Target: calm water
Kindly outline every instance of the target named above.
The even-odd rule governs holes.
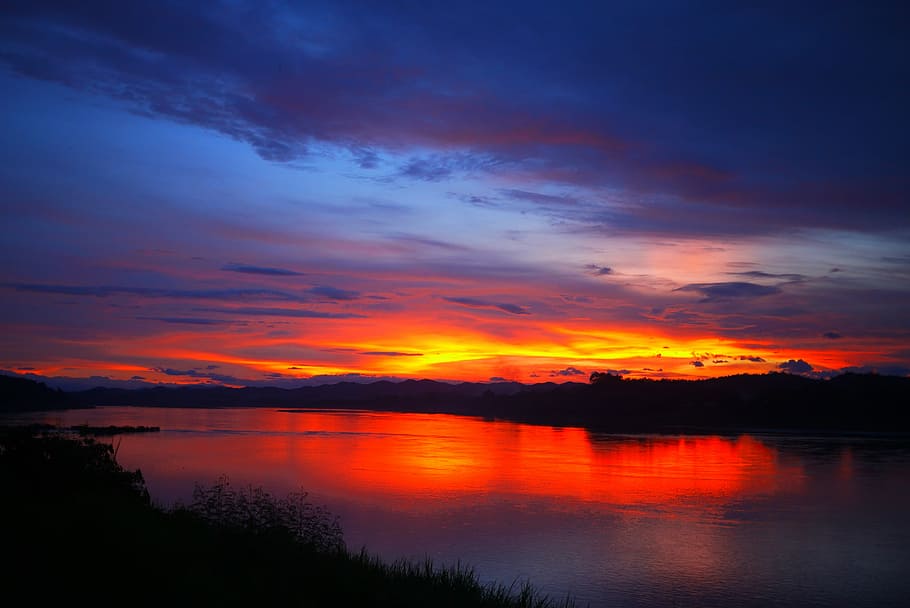
[[[141,468],[153,497],[164,506],[189,499],[195,482],[211,483],[225,473],[234,484],[260,484],[277,495],[302,488],[340,517],[349,549],[364,547],[387,558],[432,556],[437,562],[473,564],[482,580],[509,583],[528,579],[557,598],[570,593],[585,606],[908,606],[910,595],[910,444],[893,440],[750,436],[720,437],[621,436],[442,415],[317,411],[290,413],[265,409],[168,409],[107,407],[32,416],[55,424],[159,425],[162,433],[122,436],[118,459],[126,468]]]

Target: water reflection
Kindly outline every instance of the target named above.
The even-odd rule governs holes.
[[[586,430],[488,422],[457,416],[360,413],[355,416],[330,412],[291,412],[257,410],[249,411],[219,411],[216,419],[182,421],[181,432],[165,432],[159,437],[127,437],[121,448],[122,457],[144,467],[148,475],[157,476],[157,466],[174,467],[205,480],[222,471],[246,481],[284,476],[286,483],[297,479],[327,495],[359,496],[365,501],[403,501],[408,505],[447,496],[502,494],[534,495],[624,506],[660,505],[669,506],[695,501],[706,507],[739,497],[798,490],[805,476],[799,464],[783,462],[774,448],[752,437],[637,437],[593,436]],[[162,454],[181,456],[162,460]]]

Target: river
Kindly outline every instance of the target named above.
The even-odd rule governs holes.
[[[154,501],[164,506],[190,500],[195,483],[211,484],[225,474],[233,485],[254,484],[280,496],[300,489],[339,517],[349,549],[365,548],[388,559],[430,557],[439,564],[470,564],[482,580],[507,584],[528,580],[558,600],[570,593],[582,607],[741,606],[906,606],[910,596],[910,440],[867,437],[817,437],[753,434],[729,436],[607,435],[576,428],[555,428],[456,416],[320,410],[283,411],[265,408],[202,409],[103,407],[18,417],[63,425],[155,425],[162,432],[104,438],[118,446],[117,459],[127,468],[141,468]]]

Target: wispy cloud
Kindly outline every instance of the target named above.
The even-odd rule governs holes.
[[[705,303],[726,301],[733,299],[744,299],[764,297],[781,293],[781,288],[774,286],[768,286],[745,282],[719,282],[717,283],[709,283],[689,284],[679,288],[675,291],[694,292],[702,294],[704,298],[699,302]]]
[[[356,291],[342,289],[330,286],[317,286],[306,290],[306,293],[324,299],[330,300],[347,301],[354,300],[360,297],[360,293]]]
[[[223,271],[248,274],[271,276],[303,276],[304,273],[286,269],[273,267],[265,267],[231,263],[222,267]]]
[[[135,318],[138,320],[148,320],[172,324],[193,325],[210,325],[214,326],[221,325],[227,325],[235,322],[220,319],[189,317],[152,317],[140,316]]]
[[[513,304],[493,302],[467,297],[443,297],[443,300],[471,308],[486,308],[499,310],[510,314],[519,315],[527,315],[531,313],[525,307]]]
[[[550,372],[550,377],[560,377],[587,376],[586,372],[571,366],[560,370],[555,370]]]
[[[793,273],[786,273],[778,274],[761,271],[741,271],[739,272],[732,272],[726,273],[731,275],[742,276],[755,279],[781,279],[789,281],[801,281],[806,279],[805,275]]]
[[[366,318],[365,315],[355,313],[329,312],[300,308],[260,307],[246,307],[226,308],[205,308],[193,309],[198,312],[213,313],[225,315],[235,315],[251,317],[278,317],[301,318],[334,319],[345,319]]]
[[[306,298],[278,290],[237,288],[225,289],[173,289],[121,286],[87,286],[17,283],[7,283],[0,286],[26,292],[66,295],[71,296],[90,296],[102,298],[120,295],[136,296],[148,298],[162,298],[231,301],[257,299],[297,302],[305,302]]]
[[[239,384],[244,384],[244,381],[233,376],[229,375],[214,373],[210,371],[205,371],[195,368],[185,370],[161,367],[156,367],[151,370],[169,376],[180,376],[189,377],[197,379],[213,381],[219,383],[236,385]]]

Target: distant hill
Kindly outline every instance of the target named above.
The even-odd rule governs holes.
[[[71,395],[59,390],[55,390],[48,387],[43,383],[24,378],[20,378],[6,375],[0,375],[0,412],[11,412],[70,408],[78,406]]]
[[[318,407],[354,408],[417,411],[437,411],[466,404],[484,396],[502,397],[527,392],[549,391],[559,385],[553,383],[526,385],[516,382],[452,384],[430,380],[406,380],[401,382],[379,381],[367,384],[348,382],[293,389],[270,387],[255,387],[239,388],[194,386],[180,387],[159,387],[139,390],[100,388],[72,393],[75,400],[82,405],[127,405],[165,407]]]
[[[608,431],[678,431],[755,429],[784,430],[910,432],[910,378],[869,374],[845,374],[828,380],[812,379],[796,375],[772,372],[764,375],[745,374],[704,380],[613,380],[591,385],[558,386],[549,392],[517,394],[490,399],[485,410],[491,416],[525,422],[581,426]]]
[[[4,394],[14,395],[4,401],[4,410],[104,406],[325,408],[460,414],[538,424],[585,427],[594,430],[622,432],[688,432],[756,429],[779,430],[910,432],[910,378],[869,374],[845,374],[826,381],[783,373],[760,375],[745,374],[705,380],[630,380],[604,374],[591,384],[565,383],[522,384],[513,382],[452,384],[430,380],[382,381],[366,384],[346,382],[328,385],[290,389],[267,387],[234,388],[201,386],[148,388],[136,390],[103,388],[64,394],[32,381],[4,377]]]

